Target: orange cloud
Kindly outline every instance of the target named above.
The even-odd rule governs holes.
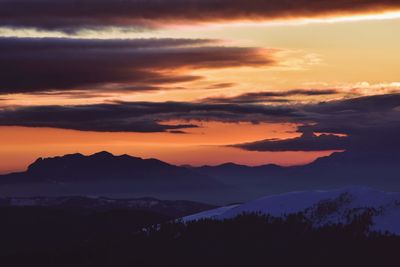
[[[239,21],[243,20],[252,21],[260,21],[280,19],[307,18],[337,16],[343,16],[353,14],[363,14],[378,13],[400,9],[400,2],[395,0],[359,0],[355,1],[349,0],[322,1],[318,0],[251,0],[193,0],[189,1],[175,0],[150,0],[144,1],[134,0],[122,1],[84,0],[79,2],[79,9],[77,9],[74,0],[44,1],[21,0],[2,2],[0,6],[0,25],[14,27],[29,27],[72,32],[86,28],[95,28],[109,26],[159,27],[166,24],[188,24],[210,22]]]

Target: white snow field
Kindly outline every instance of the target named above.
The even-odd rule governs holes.
[[[372,224],[369,231],[380,231],[400,235],[400,192],[385,192],[363,187],[351,187],[336,190],[326,191],[314,191],[294,192],[264,197],[244,204],[228,206],[184,217],[182,221],[186,222],[203,219],[214,219],[218,220],[229,219],[245,213],[256,213],[267,214],[275,217],[279,217],[300,212],[304,212],[307,218],[311,220],[316,227],[326,225],[340,223],[345,224],[350,222],[354,216],[363,212],[368,211],[372,212]]]

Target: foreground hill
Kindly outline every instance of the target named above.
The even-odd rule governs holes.
[[[69,266],[96,267],[116,266],[155,267],[163,266],[178,267],[218,267],[222,266],[239,267],[248,266],[255,267],[274,266],[287,267],[298,266],[321,267],[353,266],[374,267],[378,266],[398,267],[398,249],[400,245],[400,237],[376,233],[366,234],[365,230],[370,224],[363,214],[350,224],[315,227],[301,215],[294,215],[283,218],[279,218],[250,214],[224,220],[201,220],[188,223],[172,222],[165,222],[167,218],[150,213],[113,211],[109,212],[79,213],[67,210],[63,211],[48,209],[13,209],[0,210],[0,214],[8,219],[0,221],[1,246],[0,257],[3,265],[9,267],[18,266],[65,267]],[[148,227],[156,223],[158,227]]]
[[[49,198],[3,198],[0,207],[0,235],[0,256],[2,264],[9,267],[18,266],[61,266],[90,266],[147,267],[170,266],[212,267],[229,266],[233,267],[294,266],[326,267],[349,266],[373,267],[377,266],[398,267],[398,248],[400,244],[400,235],[391,235],[399,230],[399,194],[377,191],[366,188],[349,188],[341,190],[297,192],[262,198],[248,203],[232,205],[184,217],[184,221],[155,211],[156,206],[178,207],[187,202],[159,201],[153,199],[117,200],[102,198],[83,198],[71,197]]]
[[[327,191],[315,191],[295,192],[265,197],[243,204],[233,205],[212,210],[188,216],[183,218],[184,222],[194,221],[202,219],[211,219],[220,220],[231,219],[243,214],[250,213],[265,214],[273,217],[282,218],[288,215],[301,214],[316,227],[340,224],[346,225],[351,223],[361,215],[370,218],[370,231],[388,232],[394,234],[400,235],[400,193],[391,193],[360,187],[356,187]]]

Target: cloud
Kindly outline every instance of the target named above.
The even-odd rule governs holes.
[[[313,151],[336,150],[343,150],[348,148],[348,137],[329,134],[316,135],[312,132],[303,132],[303,134],[299,137],[288,139],[279,140],[277,139],[268,139],[260,141],[253,142],[236,145],[232,146],[235,147],[240,148],[251,151],[268,151],[272,152],[293,151]]]
[[[4,94],[15,93],[28,93],[59,90],[104,90],[109,91],[113,89],[128,91],[154,90],[155,86],[200,80],[202,77],[190,74],[193,70],[202,69],[249,66],[263,66],[275,64],[271,54],[265,50],[256,48],[224,47],[216,45],[215,40],[163,39],[107,40],[91,40],[54,38],[0,38],[0,80],[1,78],[0,93]]]
[[[317,122],[312,127],[314,131],[321,132],[341,133],[350,135],[359,134],[363,134],[367,130],[371,131],[373,129],[377,131],[393,126],[398,127],[400,122],[400,94],[386,94],[382,95],[368,96],[334,101],[322,102],[315,105],[307,105],[303,107],[303,111],[309,119]]]
[[[336,90],[332,89],[323,89],[319,90],[311,89],[295,89],[297,90],[281,91],[269,91],[248,93],[240,95],[233,97],[215,97],[207,98],[200,101],[210,103],[253,103],[276,102],[289,102],[289,100],[283,97],[302,96],[317,96],[334,95],[340,93]]]
[[[298,131],[304,134],[297,138],[278,140],[263,140],[251,143],[232,145],[247,150],[266,151],[300,151],[341,150],[343,149],[365,153],[369,153],[373,152],[377,154],[392,155],[400,156],[400,145],[398,141],[398,136],[400,136],[400,94],[387,94],[324,102],[316,104],[312,104],[293,106],[297,113],[303,115],[298,117],[292,117],[291,122],[300,124]],[[326,133],[319,136],[314,135],[313,133]],[[347,136],[337,136],[334,134],[342,134]]]
[[[67,32],[72,32],[86,28],[94,28],[110,26],[158,27],[162,25],[182,23],[189,24],[207,22],[213,22],[247,20],[255,21],[281,19],[319,17],[338,15],[366,13],[377,13],[385,11],[396,10],[400,9],[400,2],[396,0],[337,0],[333,1],[309,0],[254,0],[250,1],[244,0],[192,0],[188,1],[178,0],[116,0],[112,1],[104,0],[82,0],[78,2],[74,0],[0,0],[0,25],[11,27],[30,27],[49,30],[57,30]]]
[[[176,120],[187,121],[192,120],[237,122],[244,121],[248,122],[271,121],[281,121],[285,118],[298,116],[293,110],[288,108],[246,105],[214,104],[207,104],[176,102],[164,102],[160,103],[152,102],[114,102],[116,103],[71,106],[42,106],[20,107],[10,107],[0,110],[0,126],[9,126],[48,127],[86,131],[111,132],[162,132],[171,131],[176,132],[184,129],[197,127],[196,125],[190,124],[167,125],[162,123],[164,121]]]
[[[227,82],[223,83],[219,83],[213,84],[209,86],[204,88],[205,89],[216,90],[228,88],[232,87],[236,85],[235,83]]]
[[[398,141],[400,134],[400,94],[387,94],[323,102],[319,103],[274,105],[233,103],[168,102],[116,102],[99,104],[66,106],[35,106],[3,107],[0,111],[0,126],[7,126],[48,127],[86,131],[111,132],[161,132],[184,133],[185,129],[197,127],[195,121],[206,121],[266,123],[293,123],[298,125],[298,132],[302,133],[301,137],[279,140],[262,140],[257,142],[232,145],[242,149],[260,151],[307,151],[338,150],[357,151],[359,156],[372,152],[383,157],[400,158],[400,145]],[[171,125],[168,121],[178,121],[179,124]]]

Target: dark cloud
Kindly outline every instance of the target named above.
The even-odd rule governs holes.
[[[247,66],[258,66],[274,64],[273,59],[263,50],[255,48],[222,47],[214,46],[214,40],[162,39],[104,40],[58,39],[46,38],[42,39],[28,38],[0,38],[0,93],[27,93],[57,90],[91,90],[102,89],[111,90],[110,85],[114,85],[115,89],[139,91],[153,90],[155,86],[166,84],[192,81],[203,78],[189,74],[191,70],[202,68],[217,68]]]
[[[299,151],[341,150],[344,149],[361,153],[367,153],[400,155],[400,144],[398,141],[400,134],[400,94],[389,94],[385,95],[379,95],[325,102],[294,107],[301,116],[296,118],[294,117],[289,121],[303,124],[297,129],[304,134],[301,137],[283,140],[264,140],[252,143],[233,145],[242,149],[262,151]],[[347,137],[336,136],[331,134],[343,134]],[[329,133],[317,136],[312,133]]]
[[[285,118],[300,116],[295,111],[289,108],[246,105],[214,104],[200,104],[194,103],[172,102],[157,103],[153,102],[114,102],[116,103],[72,106],[46,106],[16,107],[6,108],[0,111],[0,126],[9,126],[48,127],[86,131],[113,132],[154,132],[177,131],[188,128],[193,128],[198,126],[192,124],[166,125],[162,123],[163,121],[174,120],[203,120],[238,122],[243,121],[257,122],[262,121],[281,121]]]
[[[343,150],[348,148],[348,137],[329,134],[316,135],[312,132],[303,132],[301,136],[294,138],[281,140],[275,139],[269,139],[248,143],[241,144],[232,146],[252,151],[271,151],[275,152],[290,151],[313,151],[336,150]]]
[[[12,27],[33,27],[43,29],[58,30],[70,32],[85,28],[92,28],[108,26],[125,26],[148,27],[160,26],[170,23],[191,23],[212,22],[236,20],[271,20],[281,18],[295,18],[314,17],[341,14],[347,14],[369,12],[379,12],[400,8],[400,2],[396,0],[337,0],[333,1],[325,0],[251,0],[192,0],[188,1],[182,0],[82,0],[78,1],[72,0],[0,0],[0,25]]]
[[[362,134],[366,131],[380,131],[388,127],[398,127],[400,123],[400,94],[388,94],[382,95],[369,96],[335,101],[324,102],[314,105],[303,106],[303,110],[311,120],[317,123],[312,127],[315,132],[322,132],[341,133],[351,135]]]
[[[181,130],[170,130],[167,132],[174,134],[186,134],[186,132]]]
[[[289,100],[282,97],[301,96],[314,96],[333,95],[338,93],[338,91],[333,89],[323,89],[319,90],[311,89],[295,89],[297,90],[281,91],[269,91],[249,93],[244,94],[233,97],[216,97],[203,99],[202,102],[211,103],[252,103],[275,102],[288,102]]]
[[[351,141],[348,145],[348,150],[357,151],[361,153],[369,153],[373,152],[377,155],[400,155],[400,144],[398,141],[400,134],[400,94],[388,94],[363,97],[339,101],[333,101],[307,107],[305,109],[309,116],[315,118],[316,124],[312,126],[312,131],[319,132],[343,133],[351,137]]]
[[[258,104],[167,102],[118,102],[87,105],[63,106],[7,107],[0,109],[0,126],[7,126],[50,127],[86,131],[113,132],[161,132],[182,133],[188,128],[199,127],[193,121],[247,122],[256,123],[267,122],[276,123],[295,123],[299,125],[298,132],[302,133],[301,137],[282,140],[264,140],[252,143],[233,145],[243,149],[261,151],[307,151],[338,150],[357,151],[359,156],[372,151],[377,155],[384,155],[384,158],[389,158],[393,155],[400,155],[400,145],[398,141],[400,134],[400,94],[388,94],[325,102],[316,104],[296,105],[291,104],[274,106]],[[180,121],[180,125],[169,125],[165,121]]]

